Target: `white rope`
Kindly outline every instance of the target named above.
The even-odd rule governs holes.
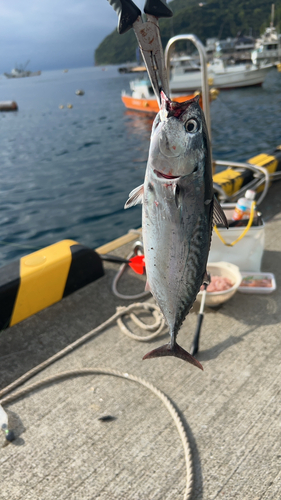
[[[159,307],[153,304],[139,303],[134,303],[127,306],[122,306],[117,308],[117,312],[102,324],[87,333],[60,351],[32,369],[30,370],[8,386],[0,391],[0,398],[10,392],[42,370],[49,366],[89,340],[95,335],[103,330],[119,319],[126,315],[130,315],[135,309],[142,309],[146,311],[159,311]],[[138,338],[138,336],[129,331],[126,327],[122,327],[122,331],[135,340],[140,340],[142,341],[149,340],[157,335],[163,330],[165,323],[159,317],[159,322],[155,323],[155,328],[159,327],[153,334],[146,337],[142,337]],[[143,324],[149,328],[151,326]]]
[[[148,331],[152,331],[151,335],[142,336],[135,334],[130,330],[126,327],[122,320],[124,315],[123,313],[117,320],[117,323],[120,329],[124,334],[133,339],[142,342],[151,340],[161,333],[165,326],[165,321],[163,316],[158,306],[154,304],[142,303],[134,303],[134,309],[139,309],[151,312],[155,319],[155,323],[150,325],[143,322],[133,313],[129,315],[133,322],[143,330]],[[125,308],[119,307],[116,310],[121,312]]]
[[[54,375],[21,389],[10,395],[3,398],[3,396],[9,393],[32,377],[88,340],[94,335],[107,327],[116,320],[119,323],[124,315],[129,314],[134,322],[134,316],[137,320],[137,324],[143,328],[148,330],[155,329],[157,330],[147,337],[142,337],[134,334],[128,330],[122,322],[121,330],[127,335],[136,340],[144,341],[153,338],[161,332],[165,324],[163,317],[158,307],[153,304],[141,304],[136,303],[126,307],[118,307],[117,311],[112,317],[71,344],[56,354],[32,369],[5,388],[0,391],[1,405],[10,403],[15,400],[42,386],[70,376],[97,374],[111,375],[127,379],[138,383],[144,386],[154,393],[163,403],[166,407],[173,419],[181,439],[184,451],[186,467],[186,486],[183,500],[190,500],[192,492],[193,480],[192,459],[190,446],[183,422],[177,410],[174,405],[165,394],[152,384],[144,379],[115,370],[106,368],[92,368],[76,369]],[[141,309],[152,312],[156,320],[153,325],[146,325],[131,312],[136,309]]]
[[[186,486],[183,500],[190,500],[193,486],[193,479],[192,456],[189,442],[182,419],[173,403],[170,400],[162,391],[152,384],[144,379],[127,373],[123,373],[116,370],[105,368],[81,368],[81,369],[66,371],[46,378],[18,391],[15,393],[8,396],[0,401],[1,405],[10,403],[34,390],[38,389],[47,384],[49,384],[65,378],[84,375],[97,375],[101,374],[106,375],[110,375],[130,380],[142,385],[147,388],[159,398],[165,406],[172,417],[182,442],[184,452],[186,467]]]

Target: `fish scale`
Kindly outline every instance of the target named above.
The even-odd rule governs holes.
[[[148,286],[163,314],[169,329],[171,339],[169,343],[146,354],[143,359],[165,356],[175,356],[203,369],[200,363],[179,345],[176,341],[177,334],[183,321],[190,310],[206,274],[206,268],[210,245],[213,221],[213,212],[217,222],[227,224],[224,214],[213,193],[212,174],[210,148],[207,129],[203,113],[196,98],[179,104],[171,101],[161,91],[161,108],[153,123],[149,153],[144,184],[131,192],[124,208],[143,203],[142,223],[144,252]]]
[[[186,277],[183,279],[186,283],[186,293],[182,296],[181,300],[182,306],[183,304],[182,311],[179,307],[179,322],[176,323],[176,327],[179,329],[186,315],[191,308],[195,300],[198,293],[203,280],[199,277],[198,279],[198,267],[200,263],[200,258],[201,252],[200,250],[201,232],[200,220],[195,228],[194,232],[191,239],[190,249],[187,261],[187,268]]]

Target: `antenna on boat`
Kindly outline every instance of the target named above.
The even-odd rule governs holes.
[[[272,28],[274,25],[274,18],[275,4],[272,4],[271,9],[271,18],[270,27]]]
[[[25,69],[30,61],[31,60],[27,60],[27,61],[24,66],[23,69],[24,71]]]

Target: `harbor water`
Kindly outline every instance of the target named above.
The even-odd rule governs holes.
[[[43,71],[41,76],[8,80],[2,74],[0,80],[0,101],[15,100],[18,105],[18,112],[0,112],[1,181],[0,186],[0,266],[22,256],[66,238],[73,239],[94,249],[116,238],[141,225],[141,208],[137,206],[129,210],[123,208],[129,192],[143,182],[148,152],[150,134],[153,118],[142,113],[125,110],[121,97],[122,88],[128,91],[132,75],[119,73],[117,67],[91,67],[79,69]],[[262,152],[266,152],[281,144],[281,75],[274,68],[267,76],[263,87],[239,89],[221,92],[211,106],[213,158],[222,160],[243,161]],[[74,93],[80,88],[86,93],[81,97]]]

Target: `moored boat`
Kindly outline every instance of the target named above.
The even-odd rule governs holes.
[[[277,64],[281,62],[281,36],[277,34],[276,28],[270,25],[265,31],[261,37],[257,39],[254,50],[252,51],[251,56],[252,60],[254,64],[258,65],[262,63],[273,64]]]
[[[254,64],[258,65],[262,64],[269,63],[277,65],[281,63],[281,35],[277,33],[277,31],[274,25],[274,4],[272,4],[271,19],[270,26],[266,28],[264,33],[256,41],[254,49],[251,54],[251,58]]]
[[[125,92],[127,91],[122,90],[121,98],[126,108],[134,110],[155,113],[159,112],[159,106],[156,98],[153,92],[150,82],[146,77],[142,79],[137,79],[130,82],[131,95]],[[175,94],[171,93],[171,100],[178,102],[183,102],[193,98],[198,92],[193,93]],[[215,89],[211,89],[210,94],[210,101],[216,99],[218,93]],[[200,94],[200,105],[202,108],[202,98]]]
[[[29,59],[25,64],[24,66],[18,66],[20,67],[14,66],[16,67],[11,70],[11,73],[4,73],[4,74],[8,79],[15,78],[21,78],[26,77],[37,76],[41,75],[41,71],[37,71],[33,72],[29,70],[26,70],[26,68],[29,62]]]
[[[35,76],[39,76],[41,75],[41,71],[32,72],[30,71],[25,71],[21,69],[15,68],[13,69],[12,69],[11,73],[4,73],[5,76],[10,79],[13,78],[18,78]]]
[[[243,63],[228,65],[220,58],[214,58],[208,65],[207,71],[208,73],[208,84],[218,89],[228,89],[252,86],[262,86],[268,72],[274,67],[271,63],[258,66],[250,63]],[[186,56],[174,60],[171,71],[170,88],[172,92],[178,92],[193,91],[201,87],[201,73],[200,66],[190,66],[190,57]]]

